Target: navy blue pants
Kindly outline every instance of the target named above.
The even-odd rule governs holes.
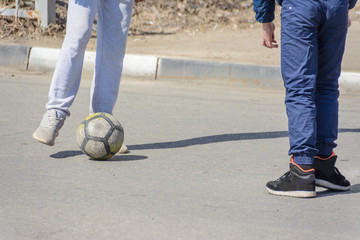
[[[330,155],[336,146],[335,142],[338,132],[338,99],[339,95],[338,80],[341,70],[341,63],[343,55],[347,30],[348,12],[348,0],[284,0],[282,4],[281,19],[282,24],[281,31],[281,67],[286,93],[285,103],[287,112],[290,144],[289,155],[294,155],[294,161],[299,164],[312,164],[314,156],[318,154]]]

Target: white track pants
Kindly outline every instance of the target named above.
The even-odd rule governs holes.
[[[64,111],[68,116],[70,115],[69,108],[72,104],[77,93],[80,83],[85,51],[89,40],[91,36],[91,32],[96,13],[98,14],[97,23],[97,41],[96,58],[94,74],[90,95],[90,114],[97,112],[106,112],[111,114],[117,98],[126,46],[126,42],[129,28],[134,0],[69,0],[66,34],[57,63],[52,80],[49,92],[49,101],[46,106],[47,109],[56,109]]]

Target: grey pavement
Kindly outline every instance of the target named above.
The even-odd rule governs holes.
[[[176,81],[155,81],[123,80],[114,114],[124,126],[126,143],[130,150],[129,154],[116,156],[109,161],[92,161],[80,152],[75,139],[76,128],[88,111],[90,79],[84,77],[78,94],[71,109],[72,115],[67,119],[54,147],[43,146],[31,138],[31,134],[38,125],[44,111],[51,76],[37,72],[2,72],[0,76],[1,102],[0,132],[1,136],[0,155],[1,166],[0,183],[0,239],[8,240],[39,239],[147,239],[205,239],[209,240],[230,239],[357,239],[360,234],[360,172],[359,150],[360,134],[360,99],[357,93],[348,92],[340,97],[340,132],[336,152],[339,156],[338,167],[352,183],[352,190],[344,193],[330,192],[317,187],[317,198],[302,199],[271,196],[265,190],[265,183],[282,175],[288,168],[288,154],[287,122],[283,101],[284,91],[256,88],[244,88],[241,84],[217,82],[180,80]]]

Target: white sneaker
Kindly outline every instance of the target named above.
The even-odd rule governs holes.
[[[118,150],[118,154],[124,154],[129,153],[129,151],[127,147],[125,146],[127,145],[122,144],[122,145],[119,151]]]
[[[63,125],[65,120],[65,118],[57,117],[56,110],[54,109],[50,109],[44,114],[41,122],[40,125],[33,134],[32,137],[36,140],[47,145],[52,146],[56,143],[54,141],[57,136],[58,136],[59,132],[59,131]]]

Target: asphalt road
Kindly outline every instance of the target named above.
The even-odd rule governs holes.
[[[357,239],[360,234],[360,100],[359,93],[345,93],[340,100],[340,132],[336,152],[339,157],[337,165],[341,171],[352,183],[352,190],[345,193],[330,192],[321,188],[317,188],[317,198],[309,199],[288,198],[269,195],[265,189],[265,183],[278,177],[288,170],[288,154],[287,121],[283,100],[284,94],[283,90],[247,89],[230,83],[204,82],[189,83],[185,81],[169,82],[146,81],[125,79],[122,83],[118,101],[114,113],[125,129],[125,142],[130,150],[129,154],[116,156],[109,161],[90,161],[78,148],[75,137],[76,129],[81,120],[87,116],[89,97],[90,78],[84,79],[77,97],[71,109],[71,116],[67,119],[53,148],[43,145],[30,138],[44,113],[51,76],[34,72],[22,73],[0,73],[1,104],[0,131],[0,239],[6,240],[41,239],[129,239],[133,240],[166,239],[205,240],[236,239]]]

